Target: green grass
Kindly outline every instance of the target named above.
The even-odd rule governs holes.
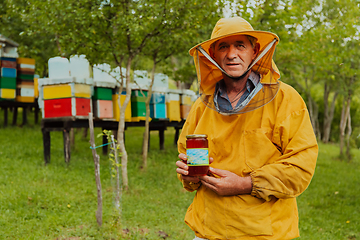
[[[177,149],[173,144],[175,130],[169,129],[166,133],[165,151],[159,151],[159,140],[157,132],[151,132],[151,137],[148,167],[147,171],[140,170],[141,160],[141,139],[143,132],[143,128],[129,128],[126,132],[126,144],[129,155],[129,163],[128,170],[130,190],[122,195],[122,215],[119,222],[118,215],[114,209],[113,182],[110,176],[110,165],[107,156],[102,156],[100,147],[97,151],[101,159],[101,175],[103,195],[103,224],[101,228],[97,226],[95,214],[97,207],[97,200],[93,158],[88,139],[83,139],[82,132],[75,130],[75,145],[72,150],[71,159],[69,166],[64,162],[62,132],[51,132],[51,163],[44,167],[43,149],[41,129],[39,124],[34,124],[33,119],[29,119],[29,124],[23,127],[13,126],[3,127],[3,112],[0,110],[0,157],[1,161],[0,182],[0,239],[160,239],[160,235],[167,234],[169,239],[189,239],[193,234],[183,221],[185,212],[193,197],[193,193],[185,192],[176,177],[175,170],[175,162],[177,158]],[[96,138],[96,145],[102,145],[102,138]],[[96,136],[101,129],[96,129]],[[22,124],[20,118],[17,124]]]
[[[193,234],[183,221],[186,210],[192,200],[194,193],[185,192],[176,178],[175,165],[177,158],[177,149],[173,144],[174,130],[169,128],[166,132],[164,152],[159,150],[157,132],[152,132],[148,167],[146,171],[140,170],[141,158],[141,141],[143,128],[129,128],[126,132],[126,145],[129,156],[128,172],[130,189],[122,195],[122,214],[120,219],[114,208],[113,193],[114,184],[110,176],[110,166],[107,157],[98,149],[101,159],[101,175],[103,195],[103,227],[97,227],[95,215],[97,200],[93,161],[88,139],[83,139],[81,131],[75,131],[75,146],[73,146],[70,164],[67,166],[64,160],[62,136],[61,132],[51,132],[51,163],[44,167],[42,136],[39,124],[35,124],[30,115],[28,126],[13,126],[3,127],[3,111],[0,111],[0,158],[1,162],[0,179],[0,239],[157,239],[162,239],[161,234],[167,234],[167,239],[192,239]],[[327,239],[360,239],[360,195],[359,190],[360,176],[359,172],[360,158],[360,150],[353,150],[354,159],[350,163],[336,159],[340,149],[335,145],[320,145],[320,153],[315,175],[309,187],[298,199],[301,239]],[[97,137],[96,145],[102,144],[101,139]]]
[[[301,239],[308,239],[330,240],[334,239],[360,239],[360,195],[359,191],[360,177],[360,151],[355,149],[352,151],[354,158],[350,163],[338,160],[339,150],[338,146],[320,144],[320,150],[315,174],[309,187],[302,195],[298,197],[298,202],[300,217],[300,221]]]

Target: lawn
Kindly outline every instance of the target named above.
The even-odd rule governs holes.
[[[3,112],[0,110],[0,158],[1,162],[0,181],[0,239],[163,239],[192,239],[193,234],[183,221],[185,212],[193,197],[194,193],[185,192],[176,178],[175,165],[177,158],[177,149],[173,144],[174,130],[169,128],[165,134],[165,150],[159,150],[157,133],[152,131],[148,167],[146,171],[140,169],[141,157],[141,141],[143,128],[129,128],[126,132],[126,144],[129,155],[129,191],[123,193],[121,201],[121,216],[114,208],[113,181],[110,175],[110,164],[107,156],[102,155],[99,147],[98,152],[101,158],[101,173],[103,196],[103,227],[97,227],[95,212],[97,208],[96,189],[92,156],[89,140],[83,137],[82,131],[75,129],[75,144],[72,148],[70,165],[65,164],[63,152],[62,132],[51,132],[51,163],[44,167],[41,127],[30,118],[27,126],[13,126],[3,127]],[[339,150],[336,145],[320,145],[320,153],[315,175],[309,187],[298,199],[301,239],[317,239],[321,240],[342,239],[360,239],[360,195],[359,190],[360,176],[359,172],[360,158],[360,150],[353,150],[354,158],[351,162],[336,160]],[[96,145],[102,144],[101,138],[96,138]],[[96,134],[101,130],[96,129]]]
[[[340,161],[337,157],[339,154],[339,149],[337,145],[327,144],[329,145],[320,144],[319,153],[315,174],[309,187],[302,195],[298,197],[298,202],[300,217],[300,227],[302,239],[320,240],[343,239],[360,239],[360,194],[359,190],[360,178],[360,151],[354,148],[352,152],[354,156],[352,162]]]

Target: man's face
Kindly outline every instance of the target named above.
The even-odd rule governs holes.
[[[211,53],[212,56],[219,65],[229,74],[235,77],[241,76],[247,69],[256,56],[257,52],[258,52],[257,47],[253,48],[247,36],[243,35],[239,35],[235,36],[230,36],[217,41],[214,48]]]

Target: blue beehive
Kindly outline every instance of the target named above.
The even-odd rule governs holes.
[[[1,68],[1,77],[5,77],[16,78],[17,74],[16,68],[8,68],[5,67]]]
[[[165,119],[167,118],[166,105],[166,98],[165,100],[166,93],[165,89],[155,88],[153,88],[153,91],[150,102],[150,117],[153,119]]]

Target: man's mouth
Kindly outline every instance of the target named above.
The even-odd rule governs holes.
[[[230,66],[239,66],[241,64],[237,63],[228,63],[225,65]]]

